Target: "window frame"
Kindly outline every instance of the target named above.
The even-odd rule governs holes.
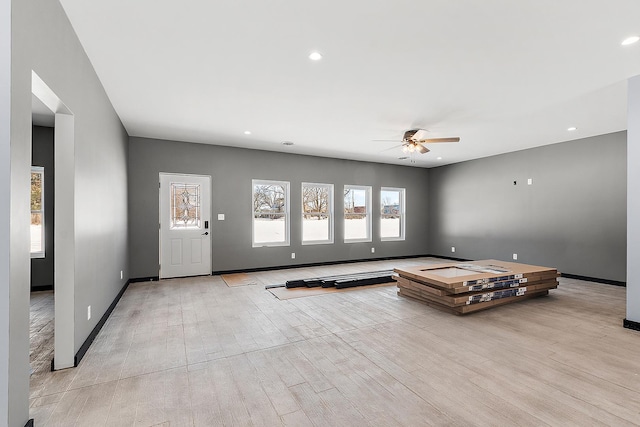
[[[402,241],[406,239],[406,188],[390,187],[381,187],[380,190],[380,241]],[[400,230],[400,236],[386,237],[382,237],[382,219],[386,216],[382,213],[383,205],[382,191],[391,191],[400,193],[399,202]]]
[[[251,198],[251,207],[252,211],[251,220],[251,234],[252,246],[253,248],[260,247],[271,247],[290,246],[290,182],[286,181],[269,180],[259,179],[252,179]],[[255,188],[258,185],[280,185],[284,187],[285,192],[284,211],[282,214],[285,220],[285,241],[281,242],[261,242],[257,243],[255,240],[255,227],[256,211],[254,210]]]
[[[40,166],[31,166],[31,174],[39,174],[41,178],[40,179],[41,184],[40,205],[40,210],[30,210],[31,215],[40,213],[41,217],[41,250],[34,252],[30,251],[30,256],[32,259],[43,258],[46,256],[45,251],[46,240],[45,239],[45,176],[44,167]]]
[[[349,243],[372,242],[372,186],[352,185],[344,185],[343,190],[343,227],[344,225],[343,234],[343,239],[344,243]],[[347,189],[356,190],[365,190],[365,204],[366,226],[367,236],[363,238],[347,239],[346,234],[346,214],[344,204],[344,194]]]
[[[334,242],[334,184],[301,182],[301,187],[301,232],[301,244],[304,245],[333,244]],[[304,240],[304,216],[309,214],[304,212],[304,191],[305,187],[312,187],[327,188],[329,193],[328,196],[328,205],[327,209],[329,233],[328,239],[322,240]],[[312,215],[320,215],[320,212],[309,213]]]

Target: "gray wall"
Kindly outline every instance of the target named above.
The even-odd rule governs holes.
[[[425,215],[428,209],[427,192],[428,172],[424,169],[234,148],[229,147],[157,140],[132,137],[129,144],[129,199],[130,261],[132,278],[158,276],[158,180],[160,172],[210,175],[212,179],[212,247],[213,271],[219,271],[394,256],[427,254],[428,229]],[[378,234],[379,219],[373,214],[373,241],[369,243],[342,243],[343,227],[340,214],[343,208],[342,188],[344,184],[369,185],[373,187],[372,199],[373,207],[379,206],[379,191],[381,186],[406,188],[407,206],[407,236],[405,241],[381,242]],[[267,179],[289,181],[291,186],[291,246],[253,248],[251,234],[252,207],[251,202],[251,179]],[[335,243],[330,245],[301,245],[301,182],[334,183],[335,201]],[[226,215],[226,221],[216,221],[218,212]],[[291,252],[296,252],[296,260],[291,259]],[[375,254],[371,254],[371,247],[375,247]]]
[[[11,5],[11,134],[11,185],[10,189],[11,211],[10,245],[11,249],[10,282],[9,378],[8,417],[10,426],[24,425],[28,418],[29,370],[29,181],[31,158],[31,72],[35,71],[75,115],[75,124],[75,254],[65,254],[75,257],[74,326],[75,335],[74,346],[77,351],[124,284],[128,275],[127,208],[127,135],[70,24],[58,1],[42,0],[12,0]],[[93,318],[87,321],[86,306],[92,305]],[[4,32],[4,16],[9,11],[3,2],[1,13]],[[125,280],[120,280],[120,270],[124,270]]]
[[[431,169],[429,173],[429,195],[430,199],[429,222],[430,250],[432,254],[470,259],[489,259],[512,260],[512,253],[517,253],[519,262],[557,267],[561,272],[617,281],[626,281],[626,131],[605,135],[562,143]],[[527,178],[533,178],[533,185],[527,185]],[[452,255],[451,246],[456,246],[456,252]]]
[[[640,203],[640,156],[640,75],[629,79],[628,92],[628,135],[627,158],[628,171],[627,180],[627,240],[627,296],[626,319],[636,322],[640,322]]]
[[[45,258],[31,258],[31,287],[52,287],[54,283],[54,229],[55,225],[54,220],[54,173],[55,168],[54,161],[54,129],[49,127],[33,126],[32,131],[32,165],[44,167],[44,196],[45,246]]]

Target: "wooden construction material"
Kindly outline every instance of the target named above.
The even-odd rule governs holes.
[[[421,301],[431,306],[457,314],[464,314],[536,296],[547,295],[549,290],[557,288],[558,273],[556,269],[545,267],[493,260],[483,260],[465,263],[447,263],[424,267],[412,267],[394,270],[399,274],[397,284],[399,289],[398,294]]]
[[[315,278],[295,280],[290,280],[286,282],[285,287],[289,289],[294,288],[316,288],[314,287],[330,288],[335,287],[339,289],[353,287],[379,284],[393,282],[396,276],[393,270],[378,271],[331,276]]]

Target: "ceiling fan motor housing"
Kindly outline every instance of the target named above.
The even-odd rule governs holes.
[[[409,130],[404,133],[403,141],[411,141],[418,130],[419,129],[412,129],[414,130]]]

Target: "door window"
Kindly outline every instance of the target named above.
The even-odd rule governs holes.
[[[170,229],[183,228],[200,228],[201,224],[200,185],[187,183],[172,182],[170,188]]]

